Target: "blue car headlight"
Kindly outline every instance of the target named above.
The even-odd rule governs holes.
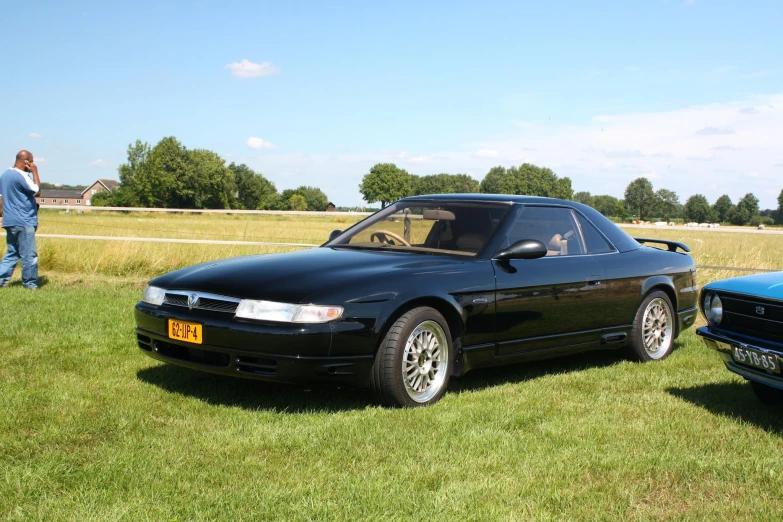
[[[709,293],[705,296],[703,307],[705,316],[708,321],[716,325],[721,323],[723,316],[723,309],[722,302],[718,295],[713,293]]]

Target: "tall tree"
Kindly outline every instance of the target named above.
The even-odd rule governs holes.
[[[689,197],[684,206],[684,214],[686,221],[691,222],[703,223],[708,221],[711,213],[711,208],[705,196],[700,194],[697,194]]]
[[[778,207],[777,212],[776,223],[781,224],[783,224],[783,189],[782,189],[778,197]]]
[[[284,201],[289,201],[292,196],[296,194],[300,195],[305,199],[307,210],[316,211],[325,211],[329,202],[328,198],[325,193],[316,187],[305,186],[301,186],[295,189],[290,189],[284,190],[281,196]]]
[[[148,159],[151,149],[150,145],[140,140],[136,140],[135,144],[129,145],[127,151],[128,162],[121,165],[118,170],[121,186],[126,189],[131,196],[132,204],[129,206],[137,206],[148,207],[153,206],[152,183],[150,169],[150,165]]]
[[[174,137],[164,137],[153,147],[138,140],[128,148],[128,161],[119,167],[120,187],[114,191],[111,199],[116,206],[129,205],[147,207],[182,208],[230,208],[235,205],[236,184],[234,174],[226,167],[223,159],[212,151],[201,149],[189,150]]]
[[[616,214],[617,205],[619,200],[613,196],[607,195],[597,195],[593,197],[594,202],[593,203],[594,208],[604,215],[608,217],[617,215]]]
[[[716,200],[712,207],[713,215],[715,217],[715,221],[720,222],[727,222],[731,211],[734,206],[729,196],[724,194]]]
[[[179,182],[179,206],[183,208],[219,208],[226,209],[235,206],[235,198],[236,188],[234,174],[225,164],[224,160],[215,152],[204,149],[186,150],[187,167]]]
[[[147,160],[150,169],[145,169],[150,176],[151,200],[147,206],[170,208],[187,208],[185,201],[191,199],[191,194],[183,187],[183,183],[188,174],[189,168],[186,149],[174,136],[161,139],[149,153]]]
[[[300,194],[294,192],[287,201],[289,210],[303,211],[308,209],[307,203],[304,197]]]
[[[381,163],[374,165],[364,177],[358,189],[368,203],[381,202],[382,207],[386,206],[390,203],[406,196],[412,195],[414,187],[412,177],[408,172],[391,163]]]
[[[237,192],[237,202],[239,207],[245,209],[261,209],[271,196],[277,194],[277,190],[274,184],[268,180],[262,175],[244,164],[237,165],[233,162],[227,167],[233,174]]]
[[[660,216],[664,218],[664,220],[669,221],[675,217],[679,217],[680,211],[680,204],[678,196],[675,192],[665,189],[660,189],[656,191],[657,207]]]
[[[631,182],[627,187],[624,194],[625,203],[632,213],[637,211],[640,220],[644,220],[645,217],[649,217],[650,211],[656,202],[655,195],[651,182],[646,177],[640,177]]]
[[[583,191],[579,191],[581,192],[576,192],[573,196],[573,201],[575,201],[595,208],[595,198],[589,192]]]
[[[513,166],[507,169],[500,167],[495,167],[490,170],[480,184],[481,192],[486,193],[529,195],[568,199],[573,198],[573,191],[570,178],[565,177],[559,178],[551,169],[526,163],[517,167]]]
[[[616,200],[614,212],[613,211],[614,216],[618,218],[623,221],[627,220],[631,215],[629,211],[627,206],[623,200]]]
[[[739,200],[736,205],[731,211],[729,215],[729,221],[735,225],[746,225],[750,223],[752,219],[758,216],[759,214],[758,198],[752,193],[748,193]]]
[[[508,176],[506,169],[501,166],[497,166],[490,169],[490,170],[485,176],[480,183],[480,191],[483,193],[499,194],[510,193],[508,188],[506,188],[506,183]]]
[[[469,193],[475,193],[479,192],[479,182],[466,174],[447,174],[443,173],[418,177],[415,182],[413,195],[436,194]]]

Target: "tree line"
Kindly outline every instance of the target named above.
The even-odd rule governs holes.
[[[412,174],[392,163],[378,163],[372,167],[359,184],[359,191],[368,203],[380,202],[383,207],[401,198],[414,195],[460,193],[485,193],[530,195],[572,200],[589,205],[608,217],[623,221],[635,216],[646,221],[682,219],[687,222],[717,222],[745,225],[783,223],[783,189],[778,198],[778,209],[760,211],[758,198],[750,192],[734,203],[728,195],[722,195],[712,205],[702,193],[690,196],[683,205],[674,191],[663,188],[656,190],[645,176],[633,180],[625,190],[623,200],[609,195],[593,195],[587,191],[573,192],[570,178],[557,176],[551,169],[527,163],[509,167],[498,166],[491,168],[480,182],[465,174],[436,174],[420,176]],[[111,192],[100,192],[93,197],[92,204],[96,206],[180,208],[204,209],[208,208],[278,210],[326,210],[330,200],[319,187],[304,186],[279,192],[273,182],[244,164],[227,163],[217,153],[204,149],[188,149],[174,137],[165,137],[153,146],[139,140],[127,148],[127,161],[119,167],[120,185]]]
[[[526,163],[508,168],[500,166],[491,168],[480,183],[466,174],[438,174],[426,176],[413,175],[391,163],[378,163],[362,179],[359,189],[367,202],[380,202],[383,207],[396,200],[410,195],[461,193],[487,193],[541,196],[573,200],[591,206],[606,216],[625,221],[635,216],[640,220],[666,220],[683,219],[687,222],[721,222],[739,225],[757,225],[783,221],[783,189],[778,199],[779,206],[777,211],[771,210],[759,211],[758,198],[752,193],[745,194],[735,205],[728,195],[723,195],[711,206],[703,194],[692,195],[683,205],[675,192],[664,188],[654,190],[652,183],[645,177],[636,178],[626,188],[623,199],[607,195],[593,195],[587,191],[573,192],[570,178],[558,177],[551,169]]]
[[[279,192],[274,184],[262,175],[244,164],[227,163],[217,153],[203,149],[188,149],[174,137],[167,137],[160,140],[154,147],[139,140],[128,146],[127,161],[119,167],[120,186],[109,192],[101,192],[92,197],[92,206],[205,209],[209,208],[230,209],[291,210],[326,210],[329,200],[325,193],[317,187],[304,186]]]
[[[550,169],[526,163],[518,167],[514,166],[507,168],[501,166],[493,167],[480,183],[466,174],[437,174],[422,176],[411,174],[392,163],[379,163],[372,167],[359,184],[359,191],[368,203],[380,202],[383,207],[400,198],[415,195],[434,194],[469,193],[525,194],[567,199],[571,199],[573,192],[570,179],[566,177],[559,177]]]
[[[624,205],[629,213],[638,216],[640,220],[650,220],[655,217],[667,221],[674,219],[682,219],[686,222],[709,223],[726,223],[736,225],[757,225],[783,222],[783,189],[778,198],[778,209],[760,211],[758,198],[752,193],[745,194],[735,204],[728,195],[723,194],[711,205],[704,194],[696,194],[689,197],[682,205],[676,193],[666,189],[654,190],[652,184],[647,178],[642,177],[630,182],[625,191]]]

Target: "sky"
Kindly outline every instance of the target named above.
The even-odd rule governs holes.
[[[176,136],[186,147],[214,150],[228,162],[245,163],[274,182],[279,191],[303,185],[318,186],[339,206],[364,205],[357,185],[375,163],[392,162],[414,174],[466,173],[480,181],[491,167],[534,163],[571,178],[574,190],[621,197],[628,183],[641,176],[685,199],[699,192],[713,202],[724,193],[736,201],[750,191],[759,198],[761,208],[776,208],[783,178],[783,1],[684,0],[412,2],[275,1],[57,2],[0,0],[0,8],[14,20],[4,24],[0,60],[4,73],[0,86],[0,151],[10,165],[19,148],[33,151],[44,182],[87,185],[98,178],[118,179],[117,167],[126,160],[127,146],[139,139],[153,144],[166,136]]]

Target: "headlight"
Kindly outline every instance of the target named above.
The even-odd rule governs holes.
[[[164,301],[165,293],[165,289],[160,288],[153,286],[147,286],[144,292],[142,299],[143,302],[156,306],[160,306]]]
[[[242,300],[236,311],[236,317],[240,318],[279,322],[304,323],[325,323],[340,318],[344,309],[339,306],[305,305],[299,305],[266,301]]]
[[[710,293],[707,293],[704,298],[703,304],[702,306],[702,310],[706,319],[711,323],[712,319],[710,307],[712,298],[714,294]]]
[[[722,320],[723,312],[722,303],[720,299],[716,294],[713,294],[707,298],[711,297],[709,305],[709,317],[715,324],[719,324]]]

